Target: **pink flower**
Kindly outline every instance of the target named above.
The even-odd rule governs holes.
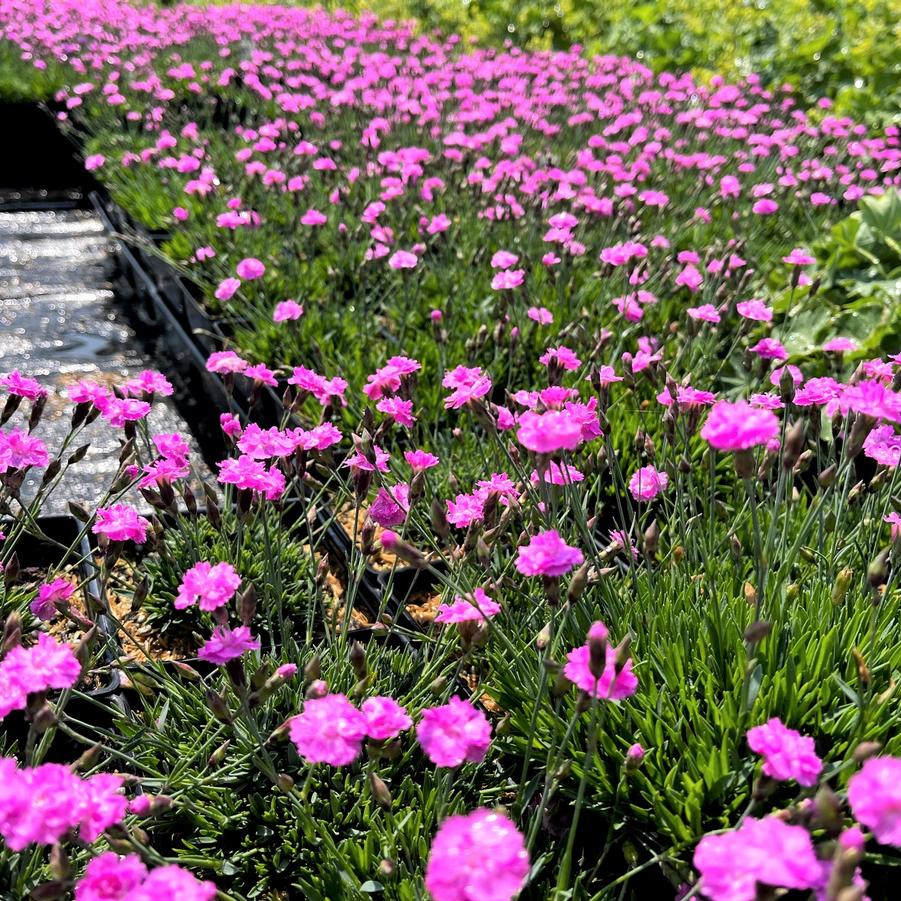
[[[241,260],[236,267],[236,273],[240,279],[249,280],[254,280],[263,276],[266,270],[265,265],[258,259],[252,257]]]
[[[219,351],[211,353],[207,361],[206,367],[209,372],[218,374],[235,373],[243,372],[248,367],[249,363],[232,351]]]
[[[859,382],[844,389],[840,401],[840,406],[843,413],[852,410],[857,413],[875,420],[884,420],[896,423],[901,421],[901,396],[878,381],[872,380]]]
[[[25,377],[16,369],[7,374],[0,375],[0,388],[5,388],[10,394],[18,396],[34,401],[43,396],[47,395],[47,389],[34,379]]]
[[[822,870],[807,830],[800,826],[790,826],[774,815],[762,819],[746,818],[739,829],[717,835],[708,835],[701,839],[694,853],[694,865],[701,875],[700,885],[703,896],[715,901],[756,901],[758,885],[791,889],[812,889],[822,881]]]
[[[525,271],[522,269],[508,269],[499,271],[493,276],[490,287],[494,290],[511,290],[522,285],[525,277]]]
[[[303,215],[300,220],[302,224],[307,226],[316,227],[324,225],[328,220],[327,216],[319,211],[314,209],[308,209]]]
[[[874,757],[865,761],[860,771],[851,777],[848,784],[848,800],[854,817],[862,824],[871,830],[879,843],[901,847],[901,759],[894,757]]]
[[[146,877],[147,869],[137,854],[130,854],[121,858],[114,852],[108,851],[89,861],[82,878],[75,886],[74,895],[75,901],[130,901],[132,891],[140,886]]]
[[[499,250],[493,254],[490,263],[491,267],[497,269],[508,269],[515,265],[519,260],[518,255],[512,253],[504,250]]]
[[[750,348],[751,352],[756,354],[763,359],[769,359],[782,361],[787,359],[788,355],[784,347],[778,340],[770,338],[763,338],[756,344]]]
[[[796,731],[786,727],[779,719],[774,717],[764,724],[756,726],[748,730],[747,737],[749,748],[764,757],[763,773],[779,781],[795,780],[802,786],[814,786],[822,770],[822,762],[815,752],[813,739],[802,735]]]
[[[779,203],[768,198],[761,198],[754,203],[752,207],[752,212],[757,215],[764,216],[771,215],[779,210]]]
[[[49,455],[46,446],[42,440],[21,429],[15,428],[8,432],[0,432],[0,474],[15,470],[24,470],[34,466],[46,466],[49,461]]]
[[[782,261],[788,264],[796,266],[806,266],[816,263],[816,258],[801,248],[794,248],[788,255],[783,257]]]
[[[541,325],[547,325],[553,323],[553,315],[546,307],[536,307],[532,306],[527,311],[527,317]]]
[[[217,894],[217,886],[209,881],[200,881],[188,871],[178,865],[172,864],[153,869],[142,885],[128,896],[127,901],[213,901]]]
[[[348,383],[343,379],[336,377],[329,379],[305,367],[293,367],[292,375],[288,380],[289,384],[295,385],[303,391],[309,392],[323,406],[329,405],[333,399],[346,406],[345,393]]]
[[[417,266],[418,258],[415,254],[408,251],[399,250],[390,256],[388,263],[389,267],[396,270],[413,269]]]
[[[550,454],[565,450],[575,450],[583,441],[583,428],[581,422],[569,412],[550,410],[544,413],[526,412],[520,416],[517,438],[522,445],[535,453]]]
[[[227,626],[220,626],[215,628],[211,636],[198,652],[198,658],[207,662],[219,665],[223,665],[233,659],[240,657],[246,652],[259,650],[261,646],[259,639],[255,639],[252,635],[249,627],[243,626],[232,629]]]
[[[227,604],[241,585],[241,578],[230,563],[221,562],[214,565],[201,561],[189,569],[184,575],[174,602],[175,609],[185,609],[197,603],[202,611],[213,611]]]
[[[289,720],[289,735],[300,756],[310,763],[324,762],[334,766],[340,766],[350,764],[359,757],[368,726],[366,717],[341,694],[328,694],[323,697],[310,699],[305,702],[302,713]]]
[[[700,306],[686,309],[690,318],[708,322],[715,324],[720,322],[721,317],[716,308],[711,304],[704,304]]]
[[[174,391],[172,384],[162,373],[154,370],[144,370],[135,377],[127,381],[123,387],[125,393],[136,397],[156,395],[167,397],[172,395]]]
[[[415,473],[424,471],[435,466],[440,462],[438,457],[423,450],[418,449],[413,451],[406,451],[403,456]]]
[[[703,277],[696,267],[689,264],[677,275],[675,282],[677,286],[685,286],[692,292],[696,292],[701,286],[703,282]]]
[[[863,450],[864,454],[882,465],[892,468],[896,468],[901,460],[901,435],[897,434],[892,426],[881,426],[873,429],[867,436],[863,444]]]
[[[413,414],[413,402],[410,400],[403,400],[398,397],[384,397],[377,402],[376,407],[377,410],[387,415],[399,425],[411,429],[415,422],[415,417]]]
[[[22,710],[26,708],[28,695],[54,689],[66,689],[75,685],[81,673],[81,665],[69,645],[61,643],[45,632],[40,632],[36,644],[27,648],[21,645],[13,646],[0,663],[0,721],[13,710]]]
[[[545,366],[549,366],[554,362],[562,369],[568,371],[575,371],[581,366],[581,362],[574,352],[570,349],[564,346],[553,348],[548,348],[546,352],[539,358],[539,362]]]
[[[111,541],[133,541],[137,544],[145,543],[148,524],[147,520],[138,515],[137,511],[127,505],[117,504],[110,507],[97,509],[95,522],[92,528],[93,534],[104,535]]]
[[[272,387],[278,387],[278,382],[273,371],[263,364],[257,364],[247,367],[244,371],[244,376],[259,384],[263,384]]]
[[[445,409],[457,409],[472,401],[485,395],[491,390],[492,384],[491,379],[478,367],[470,368],[459,366],[445,374],[441,384],[446,388],[453,389],[451,394],[444,400]]]
[[[231,299],[241,287],[241,281],[236,278],[230,277],[221,281],[217,287],[214,293],[215,298],[221,301],[226,301]]]
[[[90,155],[85,158],[85,169],[88,171],[94,171],[102,167],[106,160],[105,156],[99,153]]]
[[[744,318],[756,321],[763,321],[768,322],[772,320],[773,316],[773,311],[762,300],[756,299],[753,299],[736,303],[736,311]]]
[[[263,462],[254,459],[248,455],[244,454],[236,459],[229,459],[219,463],[220,472],[217,480],[223,484],[232,484],[241,489],[250,490],[262,494],[269,500],[278,500],[285,491],[285,479],[283,474],[275,465],[267,468]]]
[[[39,587],[37,595],[30,605],[31,612],[38,618],[45,621],[53,619],[57,612],[57,603],[66,602],[73,594],[76,588],[71,583],[64,579],[58,578],[49,583],[44,583]]]
[[[389,488],[381,487],[368,511],[368,516],[377,524],[386,528],[392,528],[401,524],[405,521],[409,510],[409,485],[399,484]]]
[[[389,697],[373,697],[365,700],[361,706],[361,710],[366,722],[366,732],[368,737],[376,741],[385,741],[395,738],[402,732],[412,727],[413,721],[407,714],[405,708]]]
[[[239,437],[243,432],[240,420],[234,414],[226,413],[220,414],[220,426],[225,434],[233,438]]]
[[[273,315],[273,321],[277,323],[288,321],[298,320],[303,316],[304,310],[303,306],[293,300],[290,299],[277,303]]]
[[[487,753],[491,738],[491,728],[486,716],[469,702],[458,697],[452,697],[447,705],[423,710],[416,730],[418,740],[428,758],[437,766],[455,768],[465,762],[477,763],[482,761]]]
[[[458,528],[467,528],[474,522],[481,522],[484,516],[484,508],[485,498],[480,494],[458,494],[454,501],[447,500],[447,516],[448,522]]]
[[[512,822],[503,814],[480,807],[467,815],[450,816],[443,821],[432,843],[425,876],[425,887],[435,901],[511,901],[522,889],[530,867],[525,841]]]
[[[845,352],[853,352],[857,350],[858,346],[857,342],[850,338],[846,337],[836,337],[823,344],[822,349],[825,352],[834,352],[838,353]]]
[[[347,458],[341,465],[350,469],[354,472],[358,471],[375,472],[387,472],[389,468],[389,463],[390,455],[377,445],[373,444],[371,450],[371,456],[364,455],[363,451],[357,450],[355,454]]]
[[[571,682],[593,697],[605,700],[618,701],[633,694],[637,690],[638,681],[633,671],[631,658],[627,658],[620,666],[617,662],[617,650],[607,640],[607,630],[603,623],[596,621],[589,630],[587,643],[570,651],[563,669],[564,676]]]
[[[778,437],[780,429],[778,417],[769,410],[756,408],[744,401],[733,403],[721,401],[713,406],[701,431],[701,436],[714,448],[721,451],[733,451],[746,450],[758,445],[766,444]]]
[[[667,488],[670,480],[665,472],[659,471],[654,467],[649,465],[641,468],[634,473],[629,482],[629,490],[635,500],[640,501],[650,501]]]
[[[471,596],[464,597],[459,595],[454,596],[454,603],[450,605],[443,604],[439,605],[439,611],[435,618],[435,622],[447,624],[466,622],[482,622],[498,614],[501,610],[501,606],[488,596],[482,588],[476,588]]]
[[[567,545],[556,530],[549,530],[534,535],[528,544],[517,549],[516,569],[521,573],[528,576],[543,576],[559,578],[574,568],[582,565],[584,558],[582,553],[578,548]]]
[[[83,780],[81,784],[81,794],[79,835],[82,841],[89,843],[96,841],[106,829],[121,822],[128,812],[128,803],[122,792],[123,781],[121,777],[112,774],[100,773]]]

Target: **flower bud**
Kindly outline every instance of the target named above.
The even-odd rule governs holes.
[[[219,767],[224,761],[231,742],[230,738],[215,749],[208,759],[208,767],[212,769]]]
[[[571,579],[567,593],[567,600],[571,603],[577,602],[586,588],[588,581],[589,564],[586,562],[576,570]]]
[[[215,718],[220,722],[229,723],[232,721],[225,699],[220,695],[211,689],[207,689],[206,694],[206,701]]]
[[[761,641],[769,635],[773,628],[770,623],[762,620],[758,620],[750,625],[746,630],[744,634],[745,640],[750,644],[755,644]]]
[[[862,763],[868,759],[878,754],[882,749],[882,744],[874,741],[866,741],[858,744],[853,753],[853,758],[855,762]]]
[[[837,573],[835,582],[832,591],[831,598],[833,606],[839,606],[843,603],[854,577],[854,573],[851,568],[845,567]]]
[[[640,743],[634,743],[628,750],[624,760],[624,768],[626,775],[630,775],[637,771],[643,762],[646,752]]]
[[[317,653],[305,666],[303,671],[305,687],[321,678],[321,660]]]
[[[243,626],[249,626],[253,619],[257,605],[257,595],[256,590],[253,584],[248,584],[246,588],[240,596],[238,602],[238,614]]]
[[[279,773],[276,778],[276,782],[279,789],[286,794],[290,793],[294,787],[295,781],[290,775],[283,773]]]
[[[369,786],[373,801],[377,806],[386,811],[391,809],[392,803],[392,799],[391,794],[384,781],[374,772],[369,772]]]

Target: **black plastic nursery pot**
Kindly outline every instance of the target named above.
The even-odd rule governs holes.
[[[50,109],[34,103],[0,103],[0,131],[6,137],[0,144],[0,210],[7,211],[89,208],[88,193],[99,186],[78,158],[71,143],[60,130]]]
[[[41,534],[24,533],[16,541],[15,551],[20,573],[47,570],[61,563],[70,547],[78,561],[75,571],[82,586],[87,609],[102,609],[102,594],[87,535],[83,533],[83,524],[72,515],[39,516],[37,524]],[[102,659],[105,666],[97,678],[99,683],[91,687],[77,687],[82,697],[71,695],[64,708],[70,718],[95,726],[108,728],[126,709],[122,698],[120,673],[114,665],[118,655],[114,624],[102,611],[95,619],[99,634],[98,639],[107,643]],[[0,723],[0,740],[22,748],[29,727],[23,712],[13,712]],[[68,740],[55,742],[47,759],[71,760],[73,751],[76,756],[85,749]],[[9,531],[10,525],[8,521],[2,524],[4,531]]]

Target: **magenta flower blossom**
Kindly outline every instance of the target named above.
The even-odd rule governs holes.
[[[121,822],[127,813],[127,802],[122,792],[123,779],[110,774],[99,774],[83,780],[67,766],[51,763],[32,768],[18,769],[16,759],[0,758],[0,833],[11,851],[21,851],[30,844],[53,845],[71,830],[77,830],[82,841],[89,843],[95,841],[108,828]]]
[[[256,460],[245,454],[236,459],[231,458],[219,463],[220,472],[217,480],[223,484],[233,484],[238,488],[256,492],[264,496],[269,500],[278,500],[285,491],[285,479],[283,473],[275,465],[267,468],[263,462]]]
[[[294,321],[300,319],[304,313],[304,306],[290,299],[277,303],[273,313],[273,321],[279,323],[289,321]]]
[[[713,406],[701,431],[701,436],[714,448],[721,451],[736,451],[747,450],[758,445],[767,444],[778,437],[780,429],[779,420],[771,410],[755,408],[743,401],[733,403],[721,401]]]
[[[142,884],[147,874],[147,869],[137,854],[131,854],[120,858],[115,852],[107,851],[90,860],[81,879],[75,886],[74,895],[75,901],[125,901],[133,896],[130,894]]]
[[[366,717],[341,694],[328,694],[320,698],[311,698],[304,703],[303,711],[289,720],[289,735],[300,756],[310,763],[325,762],[335,767],[352,763],[361,753],[363,740],[367,734],[368,723]]]
[[[435,901],[511,901],[520,891],[531,868],[524,838],[505,815],[480,807],[467,815],[450,816],[443,821],[432,843],[425,876],[426,889]]]
[[[128,394],[137,397],[156,395],[166,397],[171,396],[174,392],[173,384],[161,373],[154,370],[144,370],[135,377],[126,382],[122,389]]]
[[[802,248],[794,248],[788,255],[781,258],[785,263],[796,266],[805,266],[815,264],[816,258]]]
[[[142,885],[129,895],[127,901],[214,901],[218,891],[216,885],[209,881],[200,881],[191,873],[178,865],[172,864],[157,868],[151,871]]]
[[[458,409],[466,404],[483,396],[491,390],[492,384],[490,377],[484,374],[479,367],[470,368],[459,366],[445,374],[441,384],[446,388],[452,389],[452,394],[445,399],[444,403],[445,409]]]
[[[742,317],[751,320],[768,322],[772,320],[773,316],[773,311],[762,300],[756,299],[743,301],[736,304],[736,310]]]
[[[398,250],[389,258],[388,263],[389,267],[396,270],[414,269],[417,265],[418,261],[417,255],[408,251]]]
[[[457,495],[454,501],[447,500],[447,518],[449,523],[459,528],[467,528],[474,522],[480,522],[484,517],[484,510],[485,498],[479,493]]]
[[[453,624],[465,622],[482,622],[495,616],[501,611],[501,606],[491,598],[487,594],[480,586],[474,590],[471,596],[454,595],[454,604],[440,604],[438,613],[435,618],[435,622],[446,624]]]
[[[617,651],[607,640],[607,630],[603,623],[595,622],[589,631],[587,643],[570,651],[563,669],[564,677],[591,696],[602,700],[619,701],[635,693],[639,681],[634,674],[631,659],[627,658],[621,666],[617,664]],[[592,661],[592,650],[595,645],[603,648],[603,660]]]
[[[395,738],[402,732],[412,727],[413,723],[412,719],[406,712],[405,708],[398,704],[393,698],[379,696],[366,699],[361,706],[361,711],[366,721],[366,730],[368,738],[378,741],[385,741]]]
[[[901,847],[901,758],[891,757],[874,757],[865,761],[861,769],[850,778],[848,785],[848,800],[854,817],[862,824],[871,830],[878,841],[883,844]]]
[[[7,374],[0,375],[0,388],[5,388],[10,394],[22,397],[34,401],[48,394],[47,389],[35,380],[24,376],[16,369]]]
[[[553,321],[553,316],[550,310],[544,307],[536,307],[532,306],[527,311],[527,316],[540,325],[550,325]]]
[[[405,521],[409,510],[409,485],[399,484],[388,488],[384,487],[380,488],[368,511],[368,516],[376,523],[385,528],[392,528],[401,524]]]
[[[346,405],[345,394],[347,387],[347,382],[339,377],[329,379],[302,366],[293,368],[292,376],[288,380],[289,384],[295,385],[302,391],[309,392],[323,406],[328,405],[334,401],[338,401],[341,405]]]
[[[215,298],[221,301],[229,301],[237,292],[241,286],[241,281],[236,278],[230,277],[221,281],[218,285],[214,293]]]
[[[857,342],[850,338],[846,337],[837,337],[825,342],[822,346],[823,352],[833,352],[837,353],[848,352],[853,352],[857,350],[858,346]]]
[[[426,470],[435,466],[440,462],[438,457],[423,450],[418,449],[413,451],[406,451],[404,454],[405,461],[410,465],[414,472],[421,472]]]
[[[207,360],[206,367],[209,372],[218,374],[239,373],[244,371],[248,367],[249,363],[232,351],[218,351],[211,354]]]
[[[704,304],[697,307],[688,308],[686,311],[690,318],[715,324],[720,322],[721,317],[716,307],[711,304]]]
[[[261,646],[260,640],[253,637],[249,627],[243,626],[232,629],[226,626],[220,626],[213,630],[211,638],[198,650],[198,658],[207,662],[219,665],[223,665],[233,659],[237,658],[250,651],[258,651]]]
[[[65,579],[57,578],[51,582],[42,584],[38,589],[38,593],[30,605],[31,612],[38,618],[44,621],[50,621],[57,613],[57,603],[68,601],[75,591],[75,586]]]
[[[796,780],[802,786],[814,786],[822,770],[822,762],[815,752],[813,739],[785,726],[780,719],[773,717],[764,724],[756,726],[748,730],[747,737],[749,748],[764,757],[763,771],[767,776],[780,781]]]
[[[28,695],[41,693],[53,689],[66,689],[75,685],[81,673],[81,665],[69,644],[59,643],[53,636],[40,631],[36,644],[28,648],[18,645],[10,649],[0,663],[0,721],[13,710],[24,710],[27,705]]]
[[[480,763],[487,753],[491,738],[491,727],[485,715],[468,701],[454,696],[447,705],[424,709],[416,729],[417,738],[429,760],[437,766],[455,768],[465,762]]]
[[[583,442],[583,424],[568,411],[549,410],[543,413],[525,412],[519,418],[519,426],[517,430],[517,438],[522,445],[535,453],[550,454],[566,450],[573,451]]]
[[[97,509],[95,522],[92,528],[92,533],[105,536],[111,541],[133,541],[137,544],[142,544],[146,541],[148,522],[142,517],[133,508],[123,504],[117,504],[110,507]]]
[[[771,338],[763,338],[748,350],[764,359],[783,361],[787,359],[788,355],[784,347],[778,340]]]
[[[581,362],[574,352],[570,348],[562,346],[548,348],[544,354],[539,358],[539,362],[545,366],[549,366],[554,362],[562,369],[568,371],[575,371],[581,366]]]
[[[508,269],[515,265],[519,260],[519,256],[505,250],[499,250],[494,253],[490,262],[491,267],[497,269]]]
[[[491,288],[498,291],[507,290],[511,290],[520,286],[524,283],[525,277],[525,271],[522,269],[505,269],[496,272],[491,281]]]
[[[260,278],[265,274],[266,268],[264,264],[259,260],[251,257],[241,260],[236,267],[236,273],[240,279],[247,280],[252,280]]]
[[[185,609],[197,603],[202,611],[213,611],[227,604],[241,585],[241,578],[229,562],[221,562],[214,565],[201,560],[185,573],[174,601],[174,609]]]
[[[762,819],[746,818],[739,829],[718,835],[707,835],[699,842],[694,855],[694,865],[701,875],[701,894],[712,901],[756,901],[758,885],[799,890],[811,889],[819,885],[822,879],[822,868],[814,850],[809,833],[802,826],[790,826],[774,815]]]
[[[533,535],[528,545],[517,548],[516,568],[521,574],[529,576],[544,576],[558,578],[584,562],[584,556],[578,548],[567,545],[556,530],[550,530]]]
[[[641,468],[632,475],[628,486],[631,494],[636,501],[650,501],[668,488],[669,478],[665,472],[659,471],[653,466],[649,465]]]
[[[49,456],[45,443],[40,439],[21,429],[15,428],[7,432],[0,432],[0,474],[17,470],[25,470],[33,466],[41,467],[46,466],[49,461]]]

